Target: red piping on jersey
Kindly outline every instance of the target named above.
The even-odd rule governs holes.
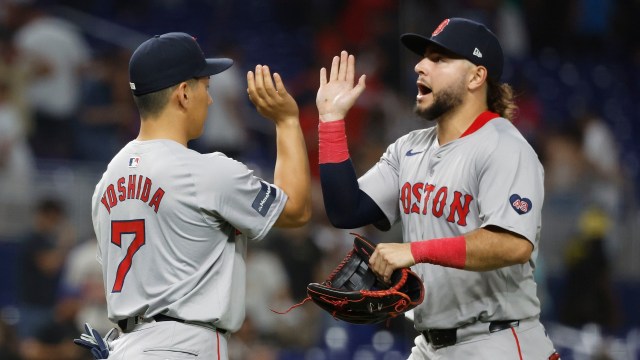
[[[460,137],[463,137],[471,134],[478,130],[482,127],[488,122],[493,119],[500,117],[499,114],[488,111],[484,111],[484,112],[480,114]]]
[[[523,358],[519,342],[517,334],[514,328],[512,326],[510,330],[511,330],[516,342],[517,347],[518,351],[519,359],[522,360],[523,360]]]
[[[219,333],[216,329],[217,346],[217,359],[220,360],[221,360],[220,351],[220,344]]]

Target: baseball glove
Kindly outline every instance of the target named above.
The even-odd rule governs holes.
[[[376,247],[368,240],[364,236],[352,233],[355,237],[353,248],[323,283],[310,283],[307,288],[308,297],[323,309],[330,313],[334,318],[356,324],[369,324],[378,323],[395,317],[414,308],[422,302],[424,297],[424,286],[420,278],[408,268],[397,269],[393,273],[389,284],[382,283],[368,266],[370,258]]]

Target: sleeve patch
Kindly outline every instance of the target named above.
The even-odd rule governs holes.
[[[521,215],[526,213],[530,211],[532,207],[532,203],[530,199],[526,198],[522,198],[517,194],[513,194],[512,196],[511,194],[509,201],[512,207],[517,213]]]
[[[261,216],[265,217],[270,207],[274,201],[276,197],[276,188],[264,182],[261,182],[261,188],[259,192],[254,200],[252,204],[252,208],[258,212]]]

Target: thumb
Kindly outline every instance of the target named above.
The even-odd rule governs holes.
[[[353,89],[354,93],[357,96],[355,97],[359,97],[366,87],[366,75],[363,74],[359,79],[357,84],[356,85]]]

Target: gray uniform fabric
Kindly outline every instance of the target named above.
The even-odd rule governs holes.
[[[184,320],[212,323],[215,327],[233,332],[241,327],[245,314],[245,259],[247,240],[261,240],[273,225],[284,207],[287,197],[282,190],[256,176],[243,164],[231,159],[220,153],[200,154],[170,140],[131,141],[113,159],[97,185],[93,197],[92,219],[99,246],[97,257],[103,268],[105,290],[108,301],[108,316],[113,322],[137,315],[147,318],[160,313]]]
[[[426,293],[424,302],[414,309],[415,327],[419,330],[430,328],[453,328],[480,321],[530,318],[538,316],[540,309],[533,274],[538,246],[543,198],[543,169],[535,152],[512,124],[504,118],[495,118],[477,130],[442,146],[438,144],[435,127],[414,131],[402,137],[389,147],[378,163],[359,179],[360,188],[368,194],[384,212],[391,224],[401,222],[404,242],[409,242],[462,235],[477,228],[494,225],[524,236],[535,246],[529,263],[483,272],[474,272],[421,263],[412,268],[424,281]]]

